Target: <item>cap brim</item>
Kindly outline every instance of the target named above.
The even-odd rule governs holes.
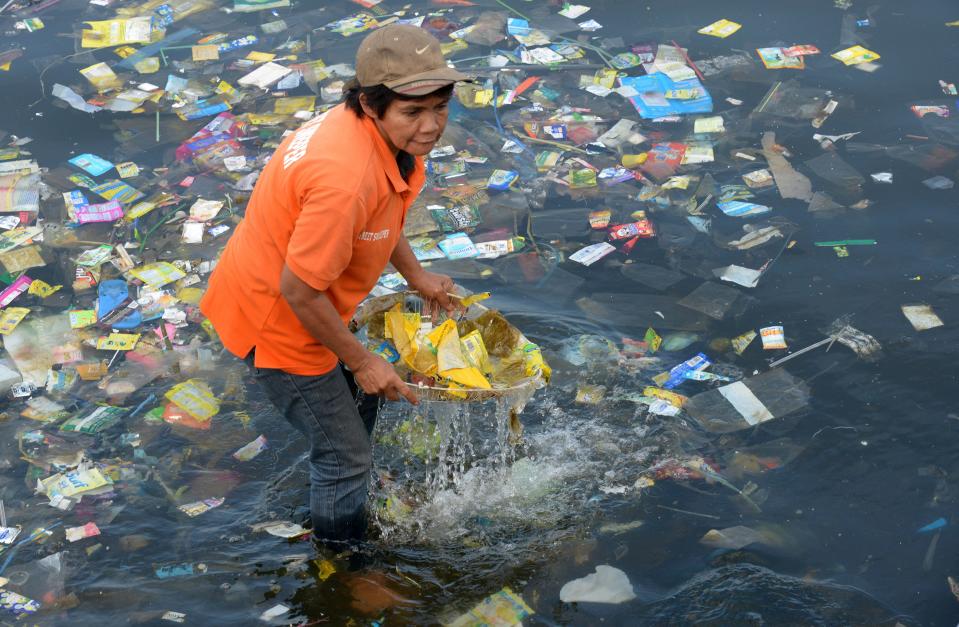
[[[452,68],[446,68],[436,69],[384,83],[386,87],[398,93],[409,96],[423,96],[456,82],[470,82],[471,78]]]

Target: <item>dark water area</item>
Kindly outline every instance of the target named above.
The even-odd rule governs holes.
[[[494,293],[488,301],[542,348],[555,373],[522,412],[523,441],[511,448],[507,465],[476,458],[453,486],[421,498],[434,462],[416,459],[395,435],[411,417],[407,406],[387,405],[377,428],[375,502],[403,496],[412,512],[378,516],[373,540],[327,575],[313,545],[252,531],[251,525],[274,519],[305,522],[308,481],[305,446],[281,420],[238,361],[217,352],[215,367],[200,371],[225,402],[210,431],[185,430],[131,416],[124,427],[143,441],[136,455],[105,438],[82,442],[89,457],[132,462],[116,498],[61,513],[37,494],[18,436],[42,426],[19,416],[23,399],[7,399],[1,494],[12,525],[72,527],[110,514],[100,536],[70,544],[61,535],[18,549],[2,574],[32,599],[76,594],[72,608],[46,609],[24,620],[39,624],[165,624],[164,611],[183,612],[188,624],[446,624],[506,585],[535,610],[525,625],[951,625],[959,622],[959,604],[946,579],[959,576],[956,518],[959,468],[959,281],[959,194],[923,185],[932,175],[959,178],[959,108],[937,82],[955,83],[959,49],[959,6],[946,0],[917,3],[813,0],[802,3],[596,0],[584,17],[604,26],[583,40],[615,54],[641,43],[680,44],[695,63],[742,50],[752,58],[751,68],[705,77],[717,113],[725,117],[726,133],[715,141],[715,162],[680,169],[727,185],[761,166],[761,134],[772,130],[794,167],[847,208],[811,213],[805,201],[782,199],[774,186],[752,200],[774,209],[756,220],[726,217],[711,203],[709,236],[690,228],[685,209],[637,202],[640,183],[632,181],[604,195],[533,190],[516,234],[538,242],[539,272],[529,277],[514,255],[482,263],[439,261],[432,265],[469,289]],[[65,168],[68,157],[87,152],[149,169],[172,166],[175,147],[209,120],[180,121],[165,108],[159,146],[153,140],[153,108],[147,114],[81,113],[50,96],[53,83],[87,87],[77,69],[118,58],[107,49],[79,54],[79,22],[115,14],[79,0],[63,0],[39,13],[44,30],[12,33],[17,17],[1,14],[2,50],[22,45],[25,53],[0,75],[0,130],[34,140],[24,146],[43,169]],[[731,433],[710,433],[689,415],[655,416],[633,401],[657,374],[703,351],[737,381],[769,370],[769,363],[823,339],[832,323],[842,317],[883,345],[880,359],[865,361],[839,343],[797,356],[782,367],[808,386],[808,405],[788,415]],[[735,288],[750,305],[719,320],[706,318],[687,347],[659,353],[637,372],[604,355],[577,363],[569,355],[581,336],[642,339],[648,325],[669,339],[680,300],[727,264],[757,268],[774,259],[755,288]],[[257,26],[282,17],[291,28],[253,48],[264,52],[310,31],[314,47],[301,58],[351,64],[361,33],[347,38],[318,28],[362,9],[352,2],[296,2],[292,7],[241,15],[211,9],[183,20],[202,33],[261,34]],[[587,213],[606,206],[627,213],[646,205],[659,234],[587,267],[567,259],[585,245],[604,240],[587,229]],[[640,122],[642,134],[666,142],[693,136],[692,124],[643,121],[617,94],[597,99],[576,88],[580,72],[560,67],[547,78],[561,102],[594,102],[603,111]],[[794,81],[801,87],[825,91],[841,104],[818,130],[804,117],[751,114],[777,81]],[[562,603],[560,587],[606,563],[626,573],[637,597],[622,604]],[[448,138],[469,131],[486,143],[495,167],[536,169],[527,155],[506,155],[492,108],[468,109],[454,102]],[[804,163],[833,151],[866,179],[850,198]],[[802,71],[763,69],[755,47],[817,45]],[[790,351],[763,351],[758,338],[740,355],[710,342],[781,324]],[[149,244],[147,258],[212,259],[226,239],[188,250],[174,230]],[[749,222],[765,225],[774,217],[786,237],[747,251],[722,247]],[[436,422],[468,419],[475,443],[499,434],[495,410],[475,408],[459,419],[434,408]],[[707,532],[743,525],[765,538],[737,549],[709,547],[699,541]],[[857,43],[882,54],[874,73],[839,64],[829,54]],[[659,291],[627,277],[623,268],[641,263],[672,269],[678,279]],[[701,458],[759,506],[719,482],[671,471],[670,461]],[[129,396],[123,406],[152,408],[179,377],[152,381]],[[504,6],[483,0],[468,8],[413,2],[413,12],[448,9],[455,23]],[[945,324],[916,332],[899,307],[928,304]],[[225,505],[189,519],[170,505],[174,492],[179,503],[225,495]],[[560,2],[508,2],[534,25],[561,9]],[[724,40],[695,32],[722,17],[740,23],[743,29]],[[247,463],[230,454],[262,433],[271,447]],[[595,405],[575,401],[582,383],[605,385],[607,397]],[[725,383],[687,380],[675,391],[692,398]],[[848,246],[848,258],[814,242],[875,239],[876,245]],[[204,564],[195,574],[160,579],[157,567]],[[952,117],[914,116],[912,104],[945,105]],[[116,124],[137,119],[140,136],[121,146]],[[857,133],[827,152],[812,136]],[[63,283],[58,264],[50,264],[30,276]],[[472,45],[450,59],[485,58],[489,47]],[[92,224],[81,240],[109,241],[110,230]],[[169,69],[131,78],[163,86]],[[259,616],[280,602],[290,611],[264,623]],[[228,185],[209,176],[199,178],[222,198]],[[234,82],[245,70],[201,70]],[[52,569],[36,562],[57,552],[63,565]],[[505,107],[497,112],[508,127],[519,117]],[[760,156],[757,164],[732,156],[741,149]],[[870,180],[876,172],[892,172],[892,185]],[[941,517],[947,522],[938,532],[918,532]],[[261,102],[232,112],[273,111]],[[402,3],[386,0],[378,9],[396,11]],[[303,84],[288,95],[313,95]]]

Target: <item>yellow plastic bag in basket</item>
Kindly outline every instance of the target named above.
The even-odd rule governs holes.
[[[454,320],[446,320],[443,324],[436,328],[427,336],[430,341],[437,349],[437,371],[439,375],[467,388],[482,389],[491,389],[491,385],[484,375],[463,355],[458,331]]]
[[[414,338],[419,325],[419,316],[407,316],[402,310],[401,304],[385,313],[385,337],[391,339],[404,362],[412,368],[418,348]]]

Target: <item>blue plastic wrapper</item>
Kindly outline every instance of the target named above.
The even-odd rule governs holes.
[[[76,156],[68,160],[69,163],[85,171],[92,176],[99,176],[114,168],[113,163],[96,155],[89,153],[85,153]]]
[[[518,178],[518,173],[514,171],[500,170],[494,170],[489,178],[487,187],[492,190],[501,191],[508,190]]]
[[[14,592],[6,590],[0,590],[0,608],[13,613],[14,615],[19,616],[36,613],[40,608],[40,602],[28,598]]]
[[[398,352],[388,340],[384,340],[373,352],[387,360],[390,363],[394,363],[398,361],[400,357]]]
[[[640,96],[630,97],[630,101],[643,119],[652,119],[674,115],[678,115],[713,112],[713,103],[711,97],[701,82],[696,78],[680,81],[673,81],[663,73],[658,72],[648,75],[636,77],[625,77],[620,79],[622,86],[631,87],[641,94],[651,93],[662,94],[665,105],[651,105]],[[682,100],[665,98],[666,91],[698,90],[702,95],[694,99]]]
[[[716,204],[724,214],[733,217],[739,217],[752,215],[756,215],[768,212],[772,210],[768,207],[754,203],[732,200],[734,201],[720,202]]]
[[[695,356],[671,369],[669,373],[669,377],[662,387],[666,389],[673,389],[688,379],[691,372],[704,370],[710,366],[712,362],[704,353],[700,353]]]
[[[946,519],[941,517],[934,521],[918,529],[916,533],[929,533],[944,528],[948,523]]]

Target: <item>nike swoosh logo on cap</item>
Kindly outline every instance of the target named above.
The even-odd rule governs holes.
[[[415,51],[417,55],[421,55],[426,52],[429,48],[429,45],[427,45],[420,49],[416,49]]]

